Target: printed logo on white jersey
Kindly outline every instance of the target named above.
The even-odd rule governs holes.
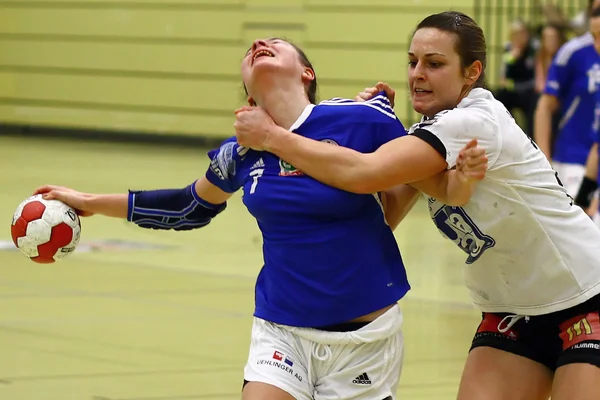
[[[451,240],[462,250],[468,255],[466,264],[471,264],[477,260],[487,250],[495,246],[496,242],[492,237],[483,233],[461,207],[455,207],[446,205],[430,197],[428,201],[430,216],[441,234]]]
[[[261,156],[251,167],[251,170],[259,168],[264,168],[265,166],[264,162]]]

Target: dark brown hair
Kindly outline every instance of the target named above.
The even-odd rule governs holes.
[[[540,41],[541,43],[540,47],[536,55],[536,61],[541,64],[544,71],[547,71],[555,54],[549,54],[546,49],[542,40]],[[541,39],[544,30],[548,28],[555,30],[557,32],[559,40],[559,47],[566,43],[567,39],[564,29],[560,25],[552,23],[548,23],[540,29],[540,38]]]
[[[316,73],[312,64],[303,50],[299,47],[290,41],[286,39],[274,37],[269,40],[280,40],[284,41],[292,46],[296,51],[298,55],[299,59],[303,66],[312,69],[314,74],[314,79],[311,81],[306,89],[306,93],[311,104],[316,104],[317,92],[318,87]],[[244,83],[243,85],[244,91],[247,96],[248,94],[247,89]]]
[[[463,71],[470,66],[476,61],[480,61],[483,67],[481,74],[473,87],[485,87],[485,71],[487,63],[486,43],[484,34],[482,30],[472,18],[461,12],[449,11],[431,15],[422,20],[417,26],[416,30],[424,28],[435,28],[439,30],[453,34],[456,36],[455,50],[460,58]]]

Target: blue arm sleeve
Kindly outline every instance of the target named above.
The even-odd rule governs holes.
[[[194,183],[182,189],[169,189],[145,191],[129,191],[127,220],[143,228],[180,231],[200,228],[209,224],[212,219],[226,208],[226,203],[216,205],[206,202],[197,195]]]
[[[224,141],[219,148],[209,151],[208,155],[211,161],[205,176],[209,182],[218,187],[226,193],[232,193],[238,190],[242,185],[242,180],[237,173],[247,149],[238,145],[235,136]]]

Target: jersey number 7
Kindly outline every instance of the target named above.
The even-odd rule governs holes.
[[[250,171],[249,175],[253,177],[253,181],[250,190],[250,194],[254,193],[258,184],[258,179],[263,175],[264,171],[264,169],[260,168],[262,169],[255,169]]]

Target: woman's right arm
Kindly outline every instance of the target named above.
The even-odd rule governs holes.
[[[484,179],[488,166],[488,159],[484,149],[477,147],[477,140],[472,140],[460,151],[457,161],[456,168],[442,172],[431,178],[418,182],[414,182],[409,185],[399,185],[391,188],[381,193],[385,216],[389,226],[394,230],[416,203],[419,191],[437,199],[450,206],[462,206],[469,202],[479,181]]]
[[[247,153],[247,149],[240,148],[235,142],[235,138],[229,138],[222,143],[220,147],[209,151],[210,164],[205,175],[186,187],[179,189],[140,190],[134,191],[130,190],[128,194],[97,194],[83,193],[64,187],[48,185],[39,188],[34,194],[42,194],[44,198],[61,200],[76,210],[82,217],[96,214],[125,219],[143,228],[183,230],[196,229],[206,225],[227,206],[226,202],[234,192],[240,189],[243,182],[235,172],[243,162],[243,156]]]
[[[397,185],[380,193],[382,203],[385,217],[387,223],[393,231],[411,210],[417,201],[419,196],[419,191],[416,189],[408,185]]]
[[[96,194],[79,192],[75,190],[61,186],[49,185],[44,185],[36,190],[33,195],[42,194],[44,199],[50,200],[55,199],[63,202],[78,211],[83,216],[98,214],[110,217],[121,218],[127,218],[128,214],[129,202],[130,194]],[[208,203],[216,205],[226,202],[231,197],[232,193],[227,193],[210,183],[204,176],[195,182],[194,187],[197,196]]]
[[[82,216],[89,216],[97,214],[118,218],[123,218],[141,227],[155,229],[189,230],[207,225],[212,219],[226,208],[226,202],[232,193],[227,193],[208,181],[207,177],[202,177],[187,187],[180,189],[170,189],[139,191],[131,191],[127,194],[100,194],[84,193],[65,187],[50,185],[46,185],[37,189],[35,194],[42,194],[44,199],[50,200],[54,199],[59,200],[73,208]]]
[[[127,218],[128,194],[97,194],[80,192],[70,188],[56,185],[44,185],[35,190],[34,195],[42,195],[43,199],[48,200],[58,200],[75,209],[80,216],[91,216],[97,214],[118,218]]]

